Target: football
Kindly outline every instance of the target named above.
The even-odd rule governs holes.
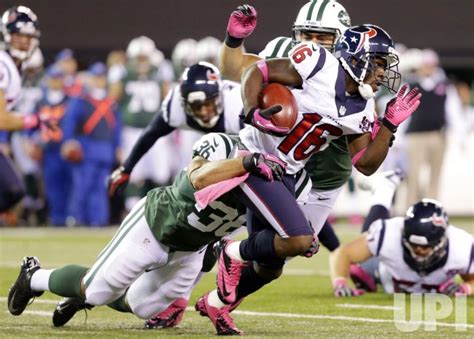
[[[271,83],[261,90],[259,97],[259,106],[264,109],[276,105],[281,105],[283,110],[273,115],[271,120],[273,124],[279,127],[285,127],[292,128],[296,122],[298,111],[296,100],[290,90],[284,85],[277,83]]]

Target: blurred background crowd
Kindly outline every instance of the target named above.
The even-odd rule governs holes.
[[[76,216],[97,206],[109,206],[110,213],[92,213],[80,219],[88,226],[100,226],[119,223],[121,217],[149,188],[170,183],[176,173],[189,161],[192,143],[201,135],[191,131],[176,131],[158,141],[134,171],[125,196],[110,201],[107,195],[105,181],[110,172],[124,160],[142,131],[159,110],[162,101],[170,89],[177,84],[184,69],[199,61],[207,61],[217,65],[222,36],[225,32],[225,21],[233,8],[241,2],[230,1],[220,12],[219,22],[213,25],[212,36],[204,36],[198,20],[179,24],[179,34],[193,38],[168,39],[164,40],[156,39],[145,19],[133,18],[133,22],[122,22],[127,25],[147,23],[141,32],[124,43],[116,43],[109,51],[89,49],[84,41],[80,43],[48,40],[48,32],[62,29],[45,17],[45,7],[27,0],[25,5],[30,6],[39,15],[42,31],[42,44],[24,66],[23,95],[15,110],[22,113],[48,115],[60,121],[59,128],[13,133],[1,132],[0,147],[12,157],[25,179],[28,194],[16,208],[0,215],[0,225],[36,225],[73,226],[78,223]],[[400,68],[404,81],[421,88],[423,95],[422,105],[400,132],[384,164],[384,169],[402,168],[406,174],[406,187],[404,196],[397,199],[401,210],[425,196],[440,199],[443,166],[460,166],[470,182],[452,185],[454,189],[467,189],[467,208],[462,209],[461,214],[474,214],[472,203],[474,184],[469,172],[473,149],[470,144],[474,127],[473,89],[474,62],[465,56],[467,50],[437,49],[421,44],[415,46],[408,44],[397,46],[401,61]],[[362,203],[353,182],[349,186],[342,201],[336,204],[335,215],[339,212],[357,223]],[[287,6],[287,20],[282,23],[285,35],[304,0]],[[101,34],[108,33],[113,41],[123,27],[115,31],[113,26],[106,26],[107,17],[102,24],[95,25]],[[447,164],[451,142],[465,161]],[[352,14],[353,24],[363,23],[351,1],[341,1]],[[162,12],[154,24],[160,31],[168,29],[163,20],[174,20]],[[378,93],[377,107],[381,112],[390,98],[389,93]],[[253,3],[262,14],[273,10],[267,1]],[[385,23],[385,17],[372,23],[382,22],[395,39],[402,34]],[[416,34],[432,35],[419,19]],[[175,11],[189,11],[182,0],[176,3]],[[258,48],[251,44],[247,47],[251,52],[259,52],[264,46],[263,41]],[[0,12],[15,4],[10,1],[0,4]],[[81,114],[88,109],[93,111],[85,121]],[[351,205],[350,209],[337,209],[340,204]],[[206,21],[212,20],[212,11],[204,16]],[[132,1],[117,2],[120,8]],[[459,1],[469,7],[469,1]],[[364,6],[364,1],[360,1],[357,6]],[[82,100],[87,93],[88,100]]]

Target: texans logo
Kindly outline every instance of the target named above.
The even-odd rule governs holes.
[[[345,34],[344,40],[343,42],[348,46],[347,51],[352,54],[355,54],[362,50],[365,45],[369,43],[369,40],[373,38],[377,35],[377,31],[371,27],[366,31],[362,32],[351,30]]]
[[[213,81],[217,81],[219,80],[219,76],[215,73],[214,73],[210,70],[208,70],[206,74],[208,80]]]
[[[432,224],[436,226],[447,227],[446,220],[441,216],[434,214],[433,213],[432,220]]]

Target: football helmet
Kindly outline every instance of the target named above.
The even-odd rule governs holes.
[[[341,4],[333,0],[315,0],[307,3],[301,8],[294,23],[292,28],[293,42],[295,44],[299,42],[298,36],[303,32],[318,33],[328,33],[334,35],[333,44],[324,47],[333,52],[336,41],[351,25],[351,20],[349,14]]]
[[[395,50],[393,41],[389,35],[381,28],[375,25],[365,24],[364,25],[354,26],[346,30],[336,43],[335,51],[335,55],[339,60],[345,70],[359,86],[359,93],[366,99],[373,98],[375,95],[370,85],[364,84],[364,80],[369,73],[374,70],[376,65],[375,58],[382,58],[386,63],[383,80],[378,83],[385,87],[392,93],[396,93],[400,85],[401,77],[398,68],[399,58]]]
[[[180,87],[182,103],[186,113],[194,119],[201,126],[205,128],[211,128],[215,126],[223,109],[222,104],[223,100],[222,95],[222,81],[220,71],[213,65],[206,62],[200,62],[187,68],[183,73]],[[208,121],[203,121],[201,118],[197,117],[193,110],[193,106],[195,107],[201,105],[213,99],[217,114]]]
[[[441,204],[437,201],[432,199],[424,199],[411,206],[407,211],[404,223],[402,238],[403,254],[404,260],[410,267],[421,275],[425,275],[443,266],[447,261],[449,246],[446,230],[449,225],[448,215]],[[426,255],[420,255],[415,252],[414,246],[422,246],[430,249]]]
[[[155,44],[153,40],[145,36],[142,36],[135,38],[130,41],[127,47],[126,54],[129,59],[133,59],[139,56],[146,56],[149,58],[151,58],[155,52],[156,48]]]
[[[11,56],[22,61],[28,59],[39,45],[40,32],[39,27],[39,23],[37,17],[32,10],[24,6],[14,6],[3,13],[1,21],[1,26],[4,41],[7,49]],[[32,37],[28,50],[24,50],[18,49],[12,46],[12,34],[22,34]]]
[[[189,38],[190,39],[184,39],[179,41],[175,46],[173,50],[171,58],[172,62],[175,72],[176,76],[181,75],[186,68],[194,64],[198,61],[196,52],[197,48],[197,41],[193,39]]]
[[[211,36],[209,36],[200,40],[197,44],[197,48],[196,52],[198,61],[204,61],[216,65],[219,63],[219,54],[222,42],[216,38]]]

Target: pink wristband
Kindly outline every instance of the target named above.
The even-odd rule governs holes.
[[[37,127],[38,123],[38,117],[35,115],[24,115],[23,117],[22,115],[23,125],[23,129],[31,129]]]
[[[265,60],[258,60],[256,64],[261,73],[263,77],[263,83],[266,84],[268,83],[268,68]]]

